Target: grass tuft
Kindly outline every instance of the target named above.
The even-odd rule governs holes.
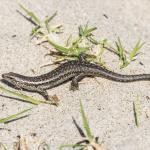
[[[140,49],[142,48],[145,43],[143,43],[145,42],[141,43],[140,39],[136,44],[132,51],[131,51],[129,59],[130,59],[130,61],[136,60],[135,59],[135,58],[138,54]]]
[[[38,44],[45,42],[47,42],[52,46],[55,48],[55,56],[52,50],[51,52],[51,56],[55,57],[56,61],[53,63],[60,63],[67,60],[71,60],[78,59],[79,55],[82,53],[87,53],[88,55],[87,60],[92,62],[97,63],[105,67],[105,63],[102,59],[102,53],[103,55],[105,49],[111,52],[112,52],[118,56],[120,61],[120,67],[121,69],[127,67],[131,62],[135,60],[135,58],[144,44],[139,40],[129,54],[128,53],[122,43],[119,37],[118,38],[116,42],[115,40],[115,48],[110,44],[109,44],[107,39],[101,40],[96,40],[94,34],[92,33],[98,29],[95,27],[89,27],[88,23],[84,25],[80,25],[78,28],[78,35],[75,37],[69,36],[69,37],[65,43],[67,43],[68,44],[61,45],[57,42],[55,37],[57,33],[62,33],[62,25],[60,25],[53,27],[49,25],[50,21],[57,15],[57,12],[56,12],[50,16],[45,17],[44,21],[41,21],[37,15],[23,6],[23,5],[19,4],[19,5],[30,19],[31,19],[35,26],[32,30],[32,31],[31,35],[39,40]],[[93,49],[94,48],[98,49],[97,50],[97,54],[94,54]]]
[[[98,138],[93,136],[93,135],[90,128],[88,119],[87,118],[85,114],[85,113],[82,102],[80,100],[80,109],[83,125],[84,129],[86,133],[86,137],[83,131],[80,130],[82,130],[73,118],[73,123],[74,121],[75,125],[77,128],[81,136],[85,138],[83,140],[78,142],[74,144],[64,144],[59,147],[59,150],[61,150],[65,148],[69,148],[84,150],[90,148],[88,147],[92,147],[92,149],[97,150],[103,150],[105,149],[101,147],[99,143],[98,145]],[[81,131],[82,133],[82,134],[80,133]]]

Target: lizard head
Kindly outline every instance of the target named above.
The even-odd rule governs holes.
[[[14,75],[10,72],[11,73],[6,73],[2,74],[2,78],[1,81],[6,84],[10,86],[15,86],[17,84],[17,80],[16,80],[15,76],[12,76]]]

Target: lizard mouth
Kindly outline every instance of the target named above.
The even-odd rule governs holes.
[[[9,80],[14,80],[14,78],[9,74],[11,73],[6,73],[2,74],[2,79]]]
[[[3,74],[2,73],[2,77],[3,79],[7,77],[7,73]]]

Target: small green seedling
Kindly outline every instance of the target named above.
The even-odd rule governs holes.
[[[45,41],[48,36],[53,33],[57,33],[57,34],[62,32],[62,25],[50,26],[49,24],[52,19],[57,15],[57,12],[56,12],[51,16],[46,16],[44,20],[45,21],[41,21],[37,15],[35,15],[35,13],[29,10],[22,5],[20,3],[19,5],[30,18],[28,18],[24,17],[27,19],[33,24],[34,24],[35,27],[32,29],[31,36],[34,37],[40,38],[41,42]]]
[[[135,46],[131,52],[129,58],[130,61],[134,61],[136,56],[138,55],[139,51],[145,43],[143,43],[145,42],[141,43],[140,39],[136,44]]]
[[[78,125],[74,119],[73,118],[74,123],[78,130],[80,134],[84,139],[82,141],[75,143],[77,144],[73,144],[61,145],[59,148],[59,150],[62,150],[66,148],[70,148],[83,150],[87,149],[91,147],[94,150],[105,150],[98,144],[98,140],[97,136],[96,138],[94,137],[92,132],[91,131],[89,124],[89,122],[85,114],[82,103],[80,100],[80,108],[82,120],[84,129],[85,129],[85,134],[83,131]]]
[[[113,48],[110,44],[108,47],[104,47],[109,50],[115,54],[116,54],[118,55],[121,62],[120,67],[120,68],[124,68],[128,66],[131,62],[132,61],[134,61],[136,56],[138,55],[139,51],[142,47],[144,44],[143,42],[142,44],[140,40],[139,40],[131,51],[132,52],[127,52],[125,49],[125,48],[122,43],[119,37],[118,38],[116,42],[115,41],[116,48]]]
[[[17,120],[26,117],[27,115],[19,117],[21,115],[32,109],[33,108],[26,109],[20,112],[1,119],[0,119],[0,124],[2,124],[2,123],[5,124],[5,123],[11,122],[15,120]],[[19,118],[18,117],[19,117]]]

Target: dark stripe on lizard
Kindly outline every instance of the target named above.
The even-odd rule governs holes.
[[[70,80],[72,80],[71,84],[72,90],[78,89],[78,82],[84,78],[90,76],[90,77],[94,77],[96,76],[119,82],[131,82],[143,80],[150,80],[150,74],[129,75],[124,75],[112,72],[98,65],[93,63],[87,62],[83,56],[81,54],[80,59],[81,60],[76,60],[70,61],[60,65],[60,66],[50,72],[49,73],[38,76],[32,77],[24,76],[19,74],[13,73],[7,73],[2,75],[3,78],[2,81],[11,85],[18,89],[20,89],[33,92],[37,92],[44,96],[44,98],[48,100],[49,98],[47,93],[46,90],[60,85]]]

